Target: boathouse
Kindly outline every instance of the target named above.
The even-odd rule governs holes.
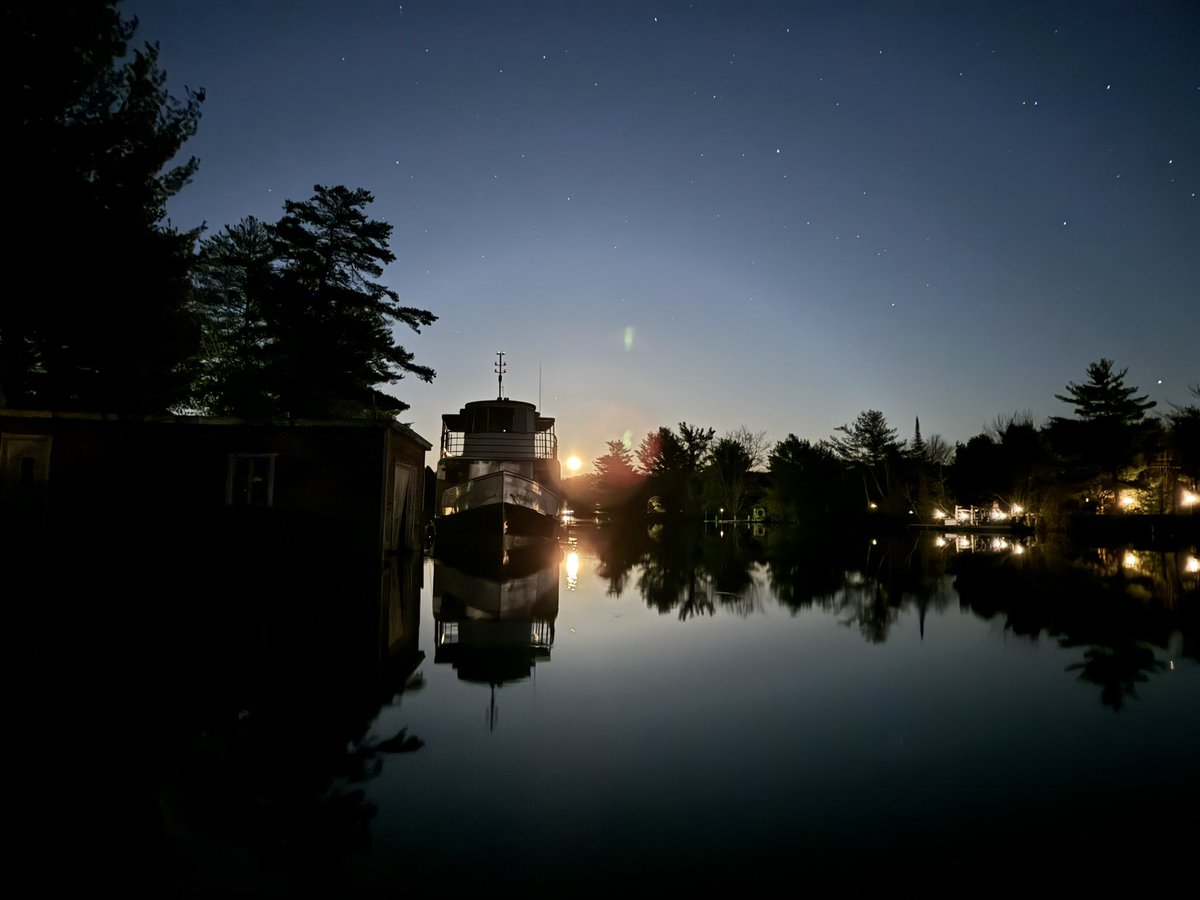
[[[6,539],[66,546],[97,542],[143,542],[170,546],[198,557],[207,552],[302,551],[362,557],[421,549],[425,456],[432,444],[406,426],[390,420],[299,420],[261,421],[197,416],[128,416],[0,409],[0,522]]]

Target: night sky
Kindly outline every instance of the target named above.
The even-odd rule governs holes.
[[[412,405],[402,418],[437,446],[441,414],[495,395],[494,351],[507,351],[506,395],[535,402],[556,419],[562,459],[575,453],[588,463],[605,451],[605,441],[680,423],[821,439],[865,409],[880,409],[906,439],[919,415],[922,434],[963,442],[1003,415],[1028,410],[1037,422],[1071,409],[1053,397],[1107,356],[1167,412],[1199,381],[1200,191],[1200,6],[1194,3],[888,2],[381,2],[297,0],[125,0],[123,13],[139,17],[138,39],[159,41],[169,89],[205,88],[199,133],[185,147],[201,168],[169,207],[173,225],[217,230],[248,215],[276,221],[285,199],[307,199],[316,183],[366,188],[376,196],[369,214],[392,224],[395,261],[382,279],[407,303],[441,317],[419,335],[403,329],[398,340],[439,373],[432,385],[408,378],[388,389]]]

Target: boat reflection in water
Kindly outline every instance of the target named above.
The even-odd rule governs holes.
[[[460,680],[490,685],[491,697],[488,718],[490,728],[496,725],[495,689],[505,684],[529,679],[537,662],[549,660],[559,606],[560,546],[550,541],[506,550],[501,557],[459,555],[434,560],[432,603],[434,622],[435,664],[451,664]]]

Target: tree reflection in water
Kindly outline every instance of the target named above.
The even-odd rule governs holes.
[[[609,580],[609,594],[621,595],[632,582],[650,608],[686,619],[728,611],[745,616],[761,611],[766,594],[793,612],[813,609],[832,614],[872,643],[884,643],[902,612],[915,611],[923,638],[926,613],[943,611],[956,604],[985,619],[1000,619],[1006,631],[1032,641],[1048,634],[1065,647],[1083,647],[1083,658],[1066,669],[1099,688],[1101,701],[1115,712],[1137,696],[1135,687],[1169,665],[1160,658],[1174,638],[1186,656],[1197,657],[1193,635],[1199,578],[1194,547],[1150,550],[1130,548],[1081,548],[1055,542],[1019,542],[1001,535],[950,536],[916,530],[877,536],[863,533],[730,526],[723,529],[659,521],[647,529],[627,524],[594,532],[587,540],[598,557],[597,575]]]
[[[170,897],[265,891],[289,895],[335,883],[345,853],[365,845],[373,810],[360,786],[378,772],[385,755],[419,750],[422,741],[401,727],[395,735],[367,733],[382,707],[418,687],[419,561],[360,562],[244,555],[189,566],[164,551],[142,557],[112,546],[80,558],[56,579],[46,580],[49,560],[30,557],[9,573],[24,595],[38,600],[23,611],[24,701],[10,721],[16,734],[52,734],[65,714],[88,739],[21,755],[31,785],[14,796],[14,812],[28,824],[20,853],[43,888],[84,876]]]
[[[373,808],[360,786],[380,773],[385,756],[419,751],[423,742],[403,728],[391,735],[372,735],[368,730],[384,704],[396,705],[403,694],[423,686],[417,642],[420,560],[388,560],[382,566],[292,559],[282,571],[255,569],[251,590],[239,590],[237,604],[223,603],[206,624],[210,658],[221,660],[225,676],[219,692],[210,680],[198,685],[204,705],[193,710],[181,736],[179,759],[160,791],[175,847],[219,846],[216,866],[211,852],[180,859],[180,874],[185,883],[213,889],[244,884],[249,876],[244,863],[227,872],[230,847],[248,849],[255,878],[281,879],[289,890],[323,888],[337,884],[343,856],[368,845]],[[204,833],[204,844],[189,840],[189,834]],[[222,635],[240,635],[236,646]]]
[[[955,585],[963,606],[986,619],[1001,618],[1007,631],[1034,641],[1045,634],[1067,648],[1083,648],[1083,659],[1066,667],[1084,682],[1099,687],[1101,703],[1117,712],[1137,696],[1136,687],[1171,664],[1161,659],[1183,636],[1182,653],[1196,658],[1196,645],[1187,637],[1194,632],[1197,596],[1197,581],[1187,578],[1185,559],[1190,551],[1075,547],[1060,542],[1037,547],[1017,559],[970,556],[957,561]]]
[[[1148,681],[1150,673],[1165,670],[1168,664],[1157,658],[1152,647],[1131,642],[1124,642],[1116,647],[1093,646],[1084,651],[1084,661],[1067,666],[1067,671],[1078,671],[1080,680],[1096,685],[1101,688],[1101,702],[1118,712],[1125,704],[1126,700],[1137,698],[1136,685]]]

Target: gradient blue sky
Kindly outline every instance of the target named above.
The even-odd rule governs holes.
[[[370,214],[393,225],[394,262],[383,278],[405,301],[441,317],[418,336],[404,329],[399,340],[439,374],[432,385],[408,378],[389,389],[412,405],[403,418],[436,446],[442,413],[495,394],[494,352],[507,351],[506,393],[557,417],[561,455],[594,460],[610,440],[681,422],[820,439],[867,408],[880,410],[908,438],[918,415],[923,435],[963,442],[1002,415],[1027,409],[1037,421],[1070,410],[1053,397],[1100,357],[1111,357],[1163,409],[1192,400],[1187,387],[1200,381],[1200,6],[1194,3],[1006,2],[541,2],[244,0],[124,0],[122,11],[140,18],[139,39],[159,41],[169,88],[202,87],[208,92],[198,133],[185,150],[201,159],[198,175],[169,206],[174,225],[217,230],[250,214],[274,222],[285,199],[306,199],[318,183],[368,188],[376,197]]]

